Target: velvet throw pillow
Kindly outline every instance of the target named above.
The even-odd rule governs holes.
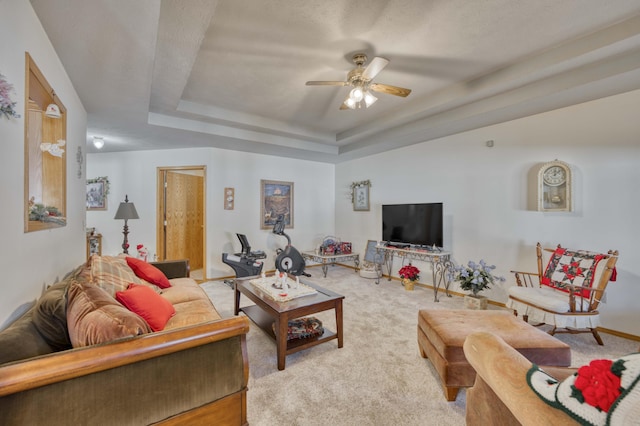
[[[175,309],[171,303],[149,287],[131,283],[126,291],[120,291],[116,293],[116,299],[128,309],[143,318],[154,332],[163,330],[166,324],[175,313]]]
[[[136,336],[150,332],[149,325],[139,316],[127,309],[105,290],[90,282],[84,282],[72,280],[68,290],[68,302],[66,315],[69,337],[74,348],[110,342],[114,340]]]
[[[126,261],[128,265],[134,272],[136,276],[151,283],[156,285],[161,288],[165,288],[172,287],[168,279],[161,270],[150,264],[142,260],[131,257],[126,257]]]

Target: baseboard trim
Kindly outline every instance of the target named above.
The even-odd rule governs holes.
[[[640,342],[640,336],[635,335],[616,330],[601,327],[597,327],[597,331],[600,332],[627,339]],[[489,299],[488,303],[494,306],[501,307],[507,309],[505,303],[499,302]],[[433,290],[434,288],[432,285],[416,282],[415,285],[424,288]],[[449,290],[448,294],[452,296],[463,297],[467,294]],[[356,269],[355,266],[339,263],[335,263],[335,265],[343,266],[343,267],[351,269]],[[236,276],[230,276],[214,279],[209,279],[212,280],[232,279]],[[322,266],[320,263],[316,265],[311,265],[306,267],[306,269]],[[399,278],[391,276],[391,281],[401,281]],[[389,279],[389,275],[382,275],[380,279]],[[267,274],[275,272],[275,270],[268,270]],[[443,292],[445,291],[442,287],[438,290]]]

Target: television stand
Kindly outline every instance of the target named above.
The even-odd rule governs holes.
[[[429,262],[431,264],[434,294],[434,301],[438,303],[438,289],[444,285],[445,293],[448,297],[452,297],[449,293],[450,277],[454,274],[448,273],[453,271],[454,266],[451,260],[451,253],[447,251],[434,251],[433,248],[399,248],[388,246],[376,245],[376,252],[383,257],[383,263],[387,270],[388,281],[391,281],[391,270],[393,267],[393,260],[395,256],[411,260],[417,260]],[[376,280],[377,285],[379,282],[379,276]]]

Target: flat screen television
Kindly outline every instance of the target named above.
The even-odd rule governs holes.
[[[404,204],[382,205],[382,240],[392,243],[401,243],[420,246],[430,246],[443,247],[443,203],[424,203],[420,204]]]

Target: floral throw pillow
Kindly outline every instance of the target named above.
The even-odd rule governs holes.
[[[591,361],[588,365],[580,367],[575,374],[559,382],[534,364],[527,373],[527,381],[532,390],[546,403],[567,413],[575,420],[584,425],[618,425],[637,424],[640,404],[640,353],[634,353],[615,360],[600,359]]]
[[[568,285],[591,287],[594,273],[599,261],[605,257],[605,255],[586,251],[576,251],[558,247],[551,257],[541,280],[542,284],[567,292],[569,291]],[[589,297],[590,291],[584,288],[581,292],[583,297]]]

